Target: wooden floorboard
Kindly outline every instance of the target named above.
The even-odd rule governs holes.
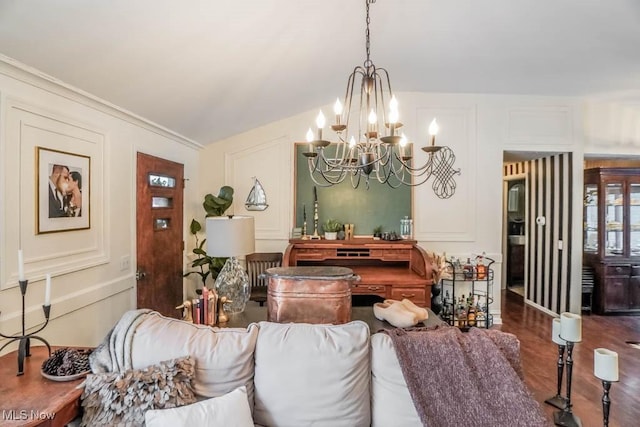
[[[595,348],[603,347],[618,352],[620,381],[612,385],[610,393],[611,402],[610,427],[625,427],[640,426],[640,351],[628,345],[624,341],[640,341],[640,316],[603,316],[583,314],[583,341],[575,345],[571,395],[574,413],[580,418],[584,427],[602,426],[602,383],[593,374],[593,352]],[[502,300],[502,325],[495,326],[503,331],[515,334],[520,341],[522,362],[526,382],[551,421],[556,409],[544,403],[544,400],[555,395],[557,388],[557,370],[558,348],[551,340],[552,317],[531,306],[524,304],[521,296],[508,291],[503,291]],[[566,395],[566,371],[561,394]]]

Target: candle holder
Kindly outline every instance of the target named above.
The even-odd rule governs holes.
[[[560,410],[554,413],[554,421],[555,425],[570,427],[581,427],[582,425],[580,420],[576,415],[572,413],[571,392],[572,373],[573,361],[572,352],[573,354],[574,343],[563,338],[566,342],[567,354],[566,365],[567,369],[566,390],[566,406]]]
[[[611,385],[611,381],[602,380],[603,390],[602,404],[603,410],[603,426],[608,427],[609,423],[609,416],[610,410],[611,400],[609,396],[609,392]]]
[[[561,395],[561,391],[563,375],[564,367],[564,359],[565,345],[561,344],[558,344],[558,350],[557,373],[557,393],[556,395],[545,400],[545,404],[546,403],[559,409],[564,409],[567,404],[567,399]]]
[[[18,354],[18,369],[17,376],[20,376],[24,374],[24,358],[31,356],[30,351],[30,341],[33,339],[40,341],[46,345],[50,357],[51,353],[51,348],[48,342],[41,337],[34,335],[42,331],[47,326],[50,316],[50,312],[51,304],[42,306],[45,318],[45,323],[37,330],[28,334],[26,333],[25,322],[25,295],[27,290],[28,280],[19,280],[19,284],[22,297],[22,334],[11,336],[0,333],[0,336],[10,340],[0,347],[0,352],[10,344],[16,341],[19,341]]]

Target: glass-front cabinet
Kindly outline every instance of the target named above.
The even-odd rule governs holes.
[[[584,264],[593,268],[596,278],[594,292],[594,310],[599,313],[640,313],[640,168],[596,168],[585,170],[584,183],[583,228],[583,240]]]

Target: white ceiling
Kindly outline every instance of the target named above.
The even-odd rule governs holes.
[[[204,144],[332,102],[343,94],[349,72],[364,61],[364,0],[0,0],[0,52],[39,70]],[[582,96],[612,92],[640,93],[640,0],[379,0],[371,6],[371,57],[376,65],[390,71],[394,91],[532,94]]]

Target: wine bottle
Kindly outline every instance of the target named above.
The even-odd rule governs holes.
[[[470,258],[468,256],[467,261],[463,267],[463,274],[465,279],[470,281],[473,277],[473,266],[472,266]]]
[[[477,276],[478,280],[483,280],[486,278],[487,268],[485,264],[484,265],[484,260],[485,252],[483,252],[482,255],[478,255],[477,268]]]
[[[474,303],[474,296],[470,296],[467,313],[467,321],[469,326],[476,326],[476,309]]]

